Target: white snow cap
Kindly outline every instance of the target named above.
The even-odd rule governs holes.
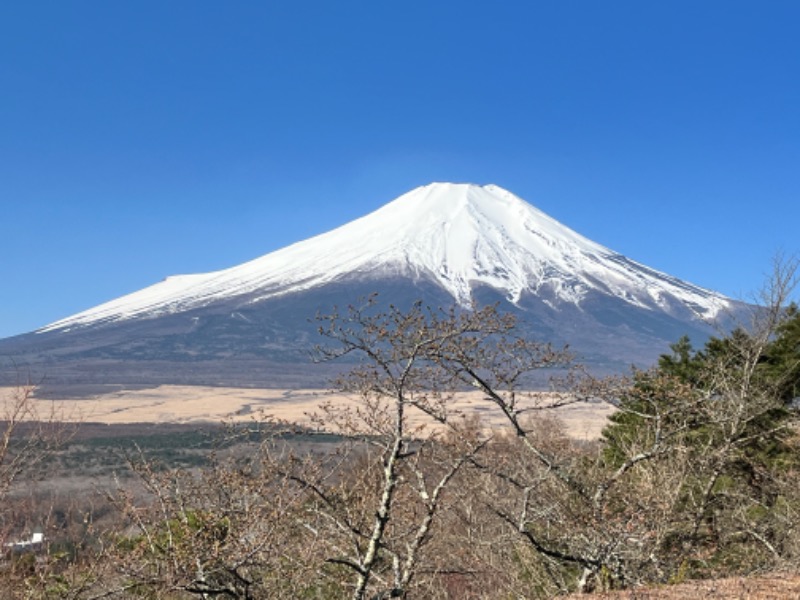
[[[141,317],[146,318],[200,307],[227,298],[248,294],[248,302],[316,287],[352,275],[364,277],[397,275],[435,280],[461,305],[469,304],[473,287],[484,284],[501,292],[512,304],[519,301],[523,293],[547,292],[548,302],[564,301],[579,305],[591,290],[618,297],[641,308],[656,309],[678,300],[705,318],[712,318],[730,302],[725,297],[638,264],[574,232],[510,192],[495,185],[433,183],[408,192],[374,212],[327,233],[302,241],[238,266],[212,273],[169,277],[165,281],[49,325],[40,332]]]

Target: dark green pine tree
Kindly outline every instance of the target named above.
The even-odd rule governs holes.
[[[800,397],[800,310],[796,304],[792,303],[787,310],[785,319],[777,329],[776,336],[768,348],[764,358],[764,368],[775,383],[780,397],[787,405]]]
[[[655,369],[635,373],[632,388],[619,399],[620,411],[611,417],[611,423],[603,433],[607,457],[612,466],[620,464],[624,459],[623,447],[629,447],[631,439],[640,438],[640,446],[646,442],[642,437],[658,415],[662,434],[679,426],[686,435],[708,442],[703,432],[709,433],[714,424],[706,422],[699,398],[724,394],[722,387],[735,388],[744,384],[746,376],[753,402],[765,404],[763,410],[752,415],[739,436],[750,441],[742,446],[746,454],[761,454],[765,457],[784,453],[786,439],[794,435],[793,429],[781,426],[794,416],[790,405],[800,394],[800,310],[794,303],[787,310],[784,318],[766,347],[758,351],[755,340],[743,329],[736,329],[726,337],[709,339],[702,350],[695,350],[688,337],[684,336],[670,346],[672,352],[661,356]],[[753,359],[752,352],[760,352],[755,372],[749,375],[745,371]]]
[[[768,546],[767,560],[781,552],[793,516],[787,483],[800,468],[800,457],[797,428],[797,409],[792,401],[800,395],[800,309],[791,305],[767,342],[738,328],[726,337],[710,338],[701,350],[695,350],[686,336],[671,346],[671,354],[662,356],[654,369],[635,373],[633,382],[619,398],[619,409],[603,433],[605,467],[612,471],[632,462],[643,465],[649,460],[682,460],[690,467],[673,514],[674,539],[680,540],[678,546],[669,547],[666,552],[686,551],[689,561],[694,547],[709,560],[724,562],[733,569],[752,568],[751,558]]]

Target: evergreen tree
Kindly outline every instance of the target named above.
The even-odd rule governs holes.
[[[785,320],[778,327],[776,337],[767,350],[764,361],[765,368],[777,386],[779,395],[787,404],[800,397],[800,310],[797,305],[793,303],[787,308]]]
[[[672,508],[673,543],[663,551],[684,553],[688,561],[702,553],[706,565],[717,561],[736,568],[750,567],[759,552],[772,558],[780,554],[793,515],[787,505],[784,481],[791,470],[800,466],[794,411],[789,406],[800,390],[800,310],[791,305],[770,335],[756,335],[739,328],[727,336],[709,339],[702,350],[695,350],[686,336],[677,341],[652,370],[634,373],[632,385],[619,397],[619,409],[603,433],[605,465],[613,470],[633,461],[668,461],[687,466],[678,501]]]

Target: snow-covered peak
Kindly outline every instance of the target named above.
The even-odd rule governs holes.
[[[494,185],[435,183],[411,191],[367,215],[329,232],[289,246],[246,263],[225,270],[204,274],[178,276],[44,327],[44,331],[174,313],[205,306],[224,299],[241,297],[245,303],[305,290],[348,277],[400,276],[433,280],[450,293],[457,303],[469,304],[474,286],[491,286],[516,304],[525,293],[541,295],[548,303],[568,302],[578,305],[592,291],[617,297],[645,309],[660,309],[678,302],[711,319],[728,301],[723,297],[643,266],[581,236],[508,191]]]

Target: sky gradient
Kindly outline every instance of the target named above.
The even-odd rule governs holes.
[[[762,283],[776,253],[797,254],[800,215],[800,2],[681,1],[445,2],[217,2],[179,0],[123,2],[33,0],[0,5],[0,286],[0,337],[22,333],[180,273],[205,272],[232,266],[333,228],[373,210],[414,187],[436,181],[492,183],[505,187],[585,236],[649,266],[734,297],[747,299]]]

